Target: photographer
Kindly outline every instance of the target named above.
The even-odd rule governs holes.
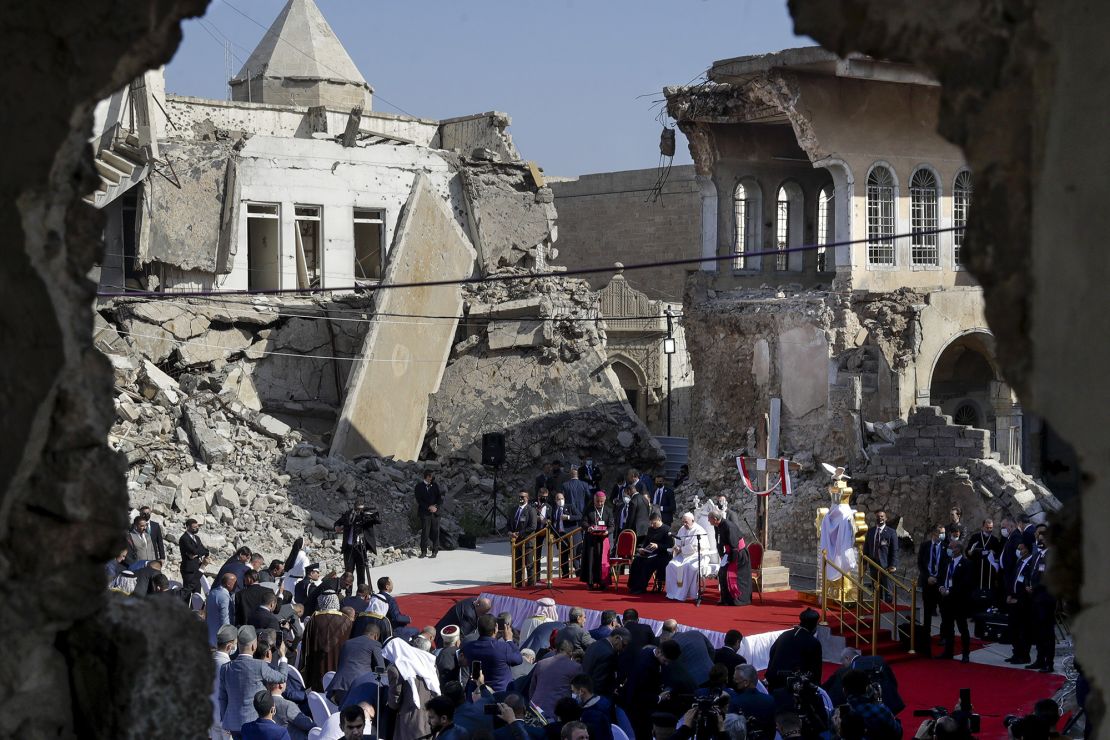
[[[902,727],[900,722],[886,706],[876,701],[872,693],[869,677],[861,671],[851,670],[844,675],[842,683],[847,703],[855,713],[863,719],[868,740],[899,740],[902,736]]]
[[[710,697],[698,699],[682,718],[681,725],[671,736],[671,740],[744,740],[747,736],[745,719],[739,714],[725,714],[725,704]]]
[[[342,532],[342,552],[344,559],[344,570],[355,574],[359,584],[369,584],[369,576],[367,552],[377,553],[374,528],[380,521],[380,516],[376,510],[367,511],[363,500],[357,500],[353,508],[341,516],[333,525],[336,532]]]

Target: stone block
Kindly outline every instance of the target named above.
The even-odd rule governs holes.
[[[234,487],[230,484],[225,484],[217,490],[215,497],[215,502],[220,505],[232,510],[237,510],[241,504],[239,495]]]
[[[971,439],[961,438],[956,438],[953,442],[955,447],[961,449],[973,448],[977,446],[977,442]]]
[[[544,346],[548,341],[547,322],[542,321],[502,321],[490,323],[487,333],[487,337],[490,349],[495,350]]]
[[[329,472],[326,466],[320,464],[316,464],[307,468],[301,472],[301,476],[304,480],[311,481],[321,481],[329,479]]]
[[[942,427],[936,426],[927,426],[919,430],[919,436],[923,438],[934,438],[940,435]]]
[[[148,360],[144,359],[139,372],[141,394],[147,399],[166,407],[178,406],[181,396],[180,388],[176,380],[169,376]]]
[[[308,469],[317,465],[317,459],[314,455],[310,457],[301,457],[291,453],[286,457],[285,472],[291,475],[298,475]]]
[[[928,417],[927,423],[929,426],[933,426],[948,425],[952,423],[951,417],[941,415],[943,416]]]
[[[1022,489],[1011,494],[1013,502],[1025,510],[1036,502],[1036,496],[1027,489]]]
[[[208,425],[208,419],[201,410],[194,406],[186,406],[183,411],[182,421],[191,443],[203,461],[209,465],[220,464],[226,462],[234,451],[234,446],[231,441],[223,437]]]
[[[936,446],[936,439],[929,437],[921,437],[916,440],[916,446],[920,449],[924,449],[929,450]]]
[[[962,428],[955,426],[945,426],[943,427],[936,427],[937,431],[937,436],[948,438],[957,438]]]
[[[898,432],[898,438],[915,438],[919,436],[922,430],[921,428],[907,425]]]
[[[936,406],[917,406],[914,410],[912,416],[913,417],[927,418],[940,416],[940,408]],[[911,424],[913,419],[911,417]]]

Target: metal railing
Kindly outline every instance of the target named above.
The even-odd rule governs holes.
[[[900,634],[899,593],[905,591],[906,601],[901,602],[910,606],[907,618],[907,626],[909,641],[909,654],[915,654],[917,595],[918,582],[916,578],[907,580],[891,573],[869,557],[861,553],[859,563],[859,580],[863,583],[865,575],[871,579],[872,589],[877,597],[876,606],[878,616],[888,610],[892,616],[891,634],[894,639],[898,639]],[[888,590],[890,595],[889,601],[878,597]]]
[[[550,529],[542,529],[526,537],[515,539],[511,544],[511,582],[514,587],[521,587],[544,580],[549,586],[555,577],[554,572],[565,573],[572,576],[577,570],[577,561],[581,554],[577,552],[575,538],[581,534],[581,528],[576,528],[560,536]],[[546,579],[540,578],[545,571]]]
[[[869,589],[858,575],[847,572],[828,559],[827,550],[822,550],[820,575],[819,581],[821,589],[821,614],[822,624],[829,624],[829,617],[833,616],[837,619],[841,631],[849,633],[855,637],[855,648],[859,649],[863,643],[871,645],[871,655],[877,654],[878,634],[879,592],[875,589]],[[842,582],[856,588],[856,597],[851,603],[842,598],[829,599],[828,568],[839,573]]]

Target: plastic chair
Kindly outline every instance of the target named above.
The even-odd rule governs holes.
[[[322,678],[322,684],[326,692],[335,674],[335,671],[329,671],[324,674]]]
[[[312,719],[317,725],[322,727],[333,714],[328,705],[329,703],[325,697],[317,691],[307,691],[307,699]]]
[[[293,665],[291,660],[287,667],[287,673],[291,675],[295,676],[302,686],[306,686],[302,675],[296,667]]]
[[[199,612],[205,608],[205,599],[201,594],[193,593],[190,597],[190,607],[192,611]]]
[[[751,568],[753,584],[756,588],[761,605],[763,602],[762,594],[763,590],[762,567],[764,552],[762,544],[758,542],[754,542],[747,546]]]
[[[613,724],[611,727],[611,733],[614,740],[629,740],[627,734],[617,725]]]
[[[613,577],[615,589],[619,589],[619,571],[616,569],[622,566],[630,566],[634,557],[636,544],[636,535],[634,531],[627,529],[620,532],[617,538],[616,547],[616,555],[609,560],[610,568],[610,572]]]

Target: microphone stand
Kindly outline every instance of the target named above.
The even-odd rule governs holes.
[[[704,580],[701,571],[701,537],[704,535],[695,535],[698,556],[697,563],[697,576],[698,590],[695,602],[695,607],[700,607],[703,596]]]

